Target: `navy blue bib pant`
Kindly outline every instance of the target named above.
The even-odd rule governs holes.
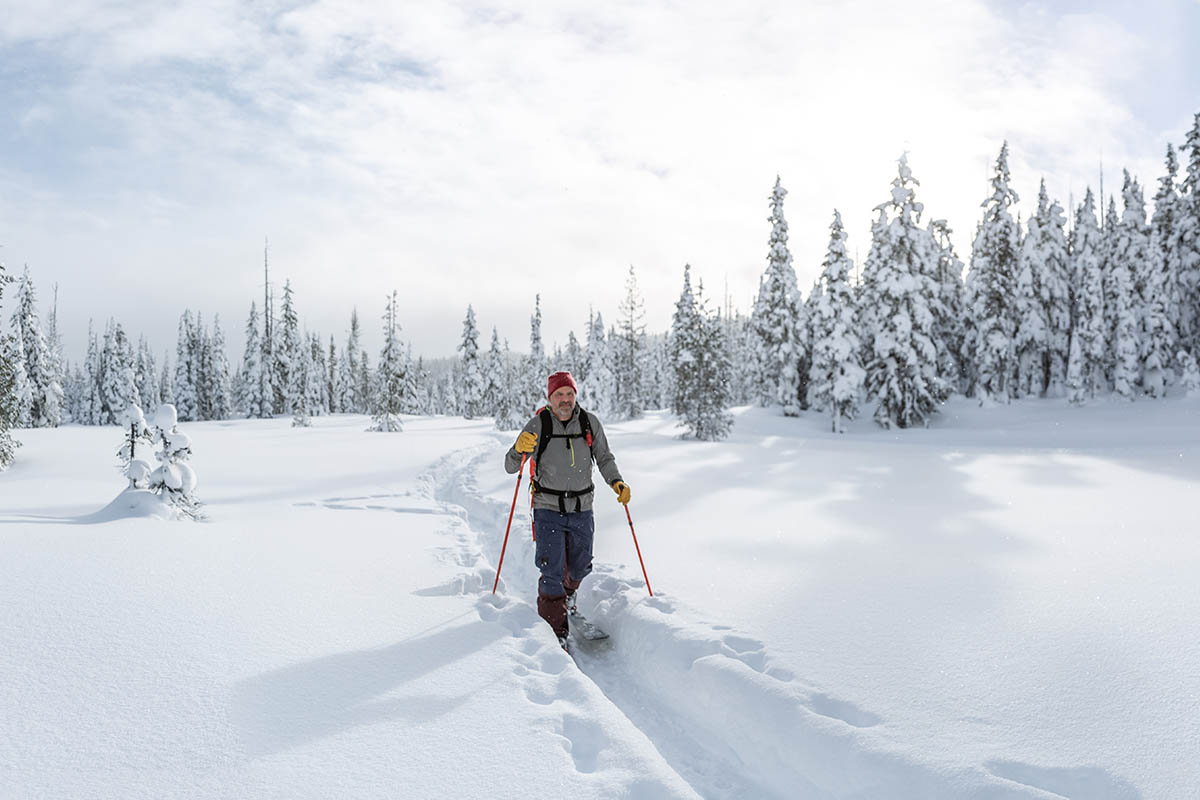
[[[564,512],[536,507],[533,512],[536,542],[535,563],[541,573],[538,590],[538,611],[560,637],[566,636],[568,631],[566,595],[574,593],[582,581],[592,570],[592,554],[594,534],[594,517],[592,511]]]

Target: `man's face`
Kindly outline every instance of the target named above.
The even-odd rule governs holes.
[[[549,398],[551,409],[560,420],[564,421],[568,420],[572,416],[575,404],[576,393],[574,389],[569,386],[564,386],[555,390]]]

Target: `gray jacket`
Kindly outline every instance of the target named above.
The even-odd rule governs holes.
[[[537,471],[535,477],[540,485],[553,490],[581,491],[593,484],[591,460],[586,443],[582,438],[564,439],[551,439],[536,467]],[[610,486],[613,482],[622,480],[601,423],[593,412],[588,412],[591,422],[593,441],[591,453],[606,484]],[[582,434],[582,426],[579,418],[580,410],[576,405],[572,418],[564,424],[551,412],[553,434]],[[560,511],[559,497],[545,492],[533,492],[533,507]],[[505,467],[508,474],[516,473],[521,467],[522,455],[516,452],[515,445],[506,452]],[[538,436],[539,444],[548,432],[543,432],[540,417],[536,415],[523,427],[523,432],[530,432]],[[593,492],[579,497],[579,511],[591,510],[593,502]],[[565,504],[568,513],[576,510],[575,499],[566,499]]]

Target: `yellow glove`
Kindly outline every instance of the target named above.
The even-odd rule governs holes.
[[[517,453],[524,454],[532,453],[535,449],[537,440],[537,435],[531,432],[522,432],[519,436],[514,447]]]
[[[626,504],[630,501],[630,489],[628,485],[621,481],[615,481],[612,485],[613,490],[618,496],[618,503]]]

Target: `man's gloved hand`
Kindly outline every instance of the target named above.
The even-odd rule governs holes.
[[[518,438],[514,447],[517,453],[524,454],[532,453],[535,449],[537,440],[537,435],[531,432],[526,431],[521,433]]]
[[[626,504],[630,501],[630,489],[628,485],[622,481],[615,481],[612,485],[613,490],[618,496],[618,503]]]

